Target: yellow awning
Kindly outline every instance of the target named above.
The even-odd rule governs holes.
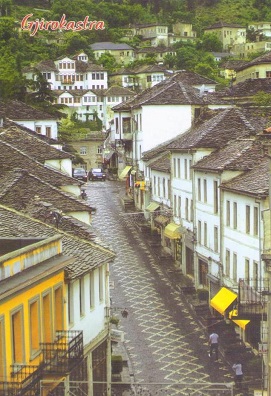
[[[234,317],[238,318],[238,311],[239,310],[235,309],[229,312],[229,318],[236,324],[240,327],[245,330],[246,325],[250,322],[250,320],[240,319],[234,319]]]
[[[217,310],[219,313],[223,315],[226,310],[237,298],[237,294],[228,289],[224,287],[222,287],[218,293],[211,299],[210,304],[213,308]]]
[[[232,320],[232,321],[244,330],[245,330],[246,325],[251,321],[249,320]]]
[[[125,178],[132,167],[133,166],[126,166],[120,174],[119,177],[119,179],[123,179]]]
[[[156,210],[161,206],[155,202],[151,202],[147,207],[146,210],[150,212],[154,212]]]
[[[164,236],[170,239],[180,239],[181,237],[180,228],[181,226],[174,223],[169,223],[165,228],[164,232]]]

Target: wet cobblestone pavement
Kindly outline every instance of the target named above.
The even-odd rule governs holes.
[[[97,209],[92,222],[96,231],[117,254],[115,261],[110,268],[111,300],[112,306],[111,315],[118,317],[120,321],[118,328],[126,334],[124,344],[129,360],[129,373],[131,381],[134,385],[134,394],[127,390],[121,394],[170,395],[232,395],[230,389],[224,386],[217,390],[205,389],[208,383],[233,383],[233,373],[228,363],[221,354],[219,361],[214,361],[208,357],[208,331],[198,319],[181,292],[178,277],[174,275],[174,268],[172,262],[166,258],[159,258],[159,248],[148,244],[145,234],[136,226],[139,216],[124,212],[119,196],[124,194],[124,183],[111,181],[105,182],[89,182],[86,186],[86,191],[88,195],[88,202]],[[128,317],[123,319],[121,312],[125,308],[128,312]],[[137,384],[141,384],[139,389]]]

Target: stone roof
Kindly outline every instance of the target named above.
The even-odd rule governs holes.
[[[244,28],[246,27],[239,24],[228,23],[220,21],[221,22],[214,23],[214,24],[210,26],[205,28],[204,30],[213,29],[217,29],[225,27],[234,28]]]
[[[213,84],[217,85],[216,81],[206,77],[202,76],[197,73],[190,71],[185,70],[181,70],[174,73],[174,74],[171,78],[172,81],[176,81],[191,85],[202,85],[206,84],[206,85],[210,84],[214,85]]]
[[[24,169],[30,173],[34,173],[37,177],[52,185],[56,187],[60,187],[66,185],[82,185],[82,183],[75,179],[55,169],[45,166],[36,160],[32,158],[31,153],[27,154],[16,148],[10,144],[2,140],[0,146],[0,168],[3,171],[8,171],[14,169],[14,167]],[[0,136],[1,139],[1,133]]]
[[[43,163],[47,160],[54,159],[63,159],[72,158],[71,154],[53,147],[48,143],[42,139],[40,139],[40,135],[32,131],[29,134],[29,129],[21,126],[9,120],[5,120],[4,123],[3,128],[0,129],[0,141],[8,143],[13,146],[18,150],[28,155],[33,159],[39,162]]]
[[[156,160],[155,160],[148,166],[153,170],[168,173],[170,173],[171,169],[170,153],[171,152],[167,151],[165,153]]]
[[[165,66],[155,64],[153,65],[139,65],[135,67],[131,68],[122,68],[110,74],[113,75],[125,75],[129,74],[130,75],[134,75],[142,73],[153,73],[157,72],[166,73],[167,70],[166,70]]]
[[[143,53],[151,53],[151,54],[172,52],[176,52],[176,50],[174,48],[170,47],[146,47],[138,49],[136,51],[138,54]]]
[[[217,91],[217,96],[228,97],[248,97],[253,96],[259,92],[260,91],[266,92],[267,93],[271,93],[271,79],[269,78],[260,78],[258,79],[247,79],[229,88],[227,88],[218,92]]]
[[[39,110],[20,101],[15,100],[11,100],[5,103],[1,102],[0,103],[0,111],[4,112],[5,116],[15,121],[20,120],[56,120],[58,119],[54,116],[43,111]]]
[[[225,69],[236,70],[243,66],[243,65],[247,64],[247,61],[241,60],[227,60],[220,64],[220,69],[224,68]]]
[[[119,86],[113,85],[115,86],[112,86],[107,89],[92,89],[91,91],[97,95],[98,96],[122,96],[124,95],[135,96],[135,92],[127,88],[126,88]]]
[[[175,81],[170,78],[157,84],[151,88],[149,88],[140,93],[133,98],[116,106],[113,107],[113,110],[128,110],[139,107],[143,105],[171,105],[194,104],[203,105],[207,101],[200,97],[199,90],[196,89],[181,82]]]
[[[15,209],[19,211],[24,211],[31,202],[36,202],[39,200],[49,203],[64,213],[71,212],[85,211],[90,212],[95,211],[86,202],[57,188],[29,173],[26,170],[16,169],[9,171],[3,171],[0,175],[0,185],[1,183],[0,200],[1,204]]]
[[[262,158],[262,160],[255,165],[252,169],[242,174],[227,182],[222,183],[220,186],[223,190],[249,195],[260,198],[264,198],[268,197],[269,193],[269,177],[270,173],[269,166],[269,158]]]
[[[202,124],[198,124],[192,127],[173,142],[166,147],[170,150],[184,150],[200,148],[212,148],[217,149],[222,147],[231,140],[253,136],[264,129],[268,124],[271,111],[269,110],[268,114],[264,114],[260,108],[259,109],[253,108],[244,108],[240,109],[236,108],[228,108],[224,110],[219,110],[216,115]]]
[[[262,55],[248,62],[243,65],[242,65],[236,70],[243,70],[251,66],[263,64],[270,64],[271,62],[271,51],[268,51]]]
[[[154,22],[156,23],[148,23],[142,24],[138,24],[132,25],[136,28],[154,27],[155,26],[166,26],[166,27],[169,25],[161,23]]]
[[[262,145],[257,141],[253,138],[251,139],[237,139],[233,141],[229,141],[224,147],[215,151],[201,160],[196,163],[193,167],[195,170],[221,172],[225,170],[238,171],[238,170],[245,171],[252,169],[257,163],[263,159],[262,149]]]
[[[133,50],[133,48],[127,44],[123,43],[102,42],[101,42],[97,42],[90,45],[90,46],[93,51],[98,50]]]
[[[41,72],[52,72],[59,73],[59,71],[53,60],[44,60],[33,66],[28,66],[23,68],[22,72],[24,73],[29,72],[35,72],[35,70],[37,70]],[[102,65],[98,65],[91,62],[84,62],[79,60],[75,60],[75,70],[76,72],[97,71],[104,71],[104,69]],[[58,59],[63,59],[63,57],[62,57]]]
[[[114,260],[115,254],[110,250],[94,243],[80,238],[74,235],[69,234],[52,226],[13,210],[0,205],[0,233],[2,237],[13,237],[24,238],[28,237],[37,238],[45,238],[60,234],[63,236],[62,242],[63,252],[64,255],[75,258],[75,262],[66,267],[66,277],[69,279],[75,279],[87,273],[92,269]]]

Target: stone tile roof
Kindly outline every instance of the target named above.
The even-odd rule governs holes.
[[[260,131],[264,129],[268,123],[268,119],[271,113],[269,109],[267,114],[263,114],[262,109],[258,109],[251,107],[253,108],[244,108],[240,109],[236,108],[229,108],[222,111],[218,111],[216,115],[202,124],[198,124],[192,127],[173,142],[166,147],[170,150],[186,150],[195,148],[214,148],[214,149],[223,147],[227,142],[238,138],[254,136]]]
[[[157,84],[153,87],[145,90],[134,97],[134,98],[113,107],[113,110],[130,110],[134,108],[140,107],[143,105],[165,105],[176,104],[180,105],[185,104],[202,104],[206,103],[200,95],[198,90],[181,82],[172,81],[171,79],[167,79]]]
[[[133,50],[133,48],[127,44],[123,43],[102,42],[101,42],[98,42],[91,44],[90,47],[93,51],[98,50]]]
[[[54,61],[52,60],[44,60],[33,66],[28,66],[23,68],[22,72],[24,73],[31,72],[35,72],[35,70],[37,70],[41,72],[52,72],[59,73],[59,71],[56,66]],[[104,69],[102,65],[98,65],[90,62],[85,62],[77,60],[75,60],[75,70],[76,72],[97,71],[104,71]],[[63,57],[62,57],[58,59],[63,59]]]
[[[137,54],[144,53],[149,53],[154,54],[159,53],[176,52],[176,50],[171,47],[145,47],[143,48],[137,49],[136,52]]]
[[[233,141],[229,141],[224,147],[215,151],[201,160],[196,163],[193,167],[195,170],[221,172],[225,170],[238,171],[236,170],[246,171],[252,169],[257,163],[263,159],[262,146],[260,143],[253,138],[251,139],[238,139]]]
[[[14,169],[14,167],[24,169],[30,173],[34,173],[37,177],[52,185],[56,187],[60,187],[66,185],[75,185],[79,186],[83,184],[75,179],[64,174],[59,171],[49,167],[45,166],[36,160],[31,157],[31,153],[27,154],[21,151],[10,144],[2,140],[0,146],[0,168],[3,171],[8,171]]]
[[[72,155],[64,151],[58,150],[57,148],[53,147],[36,133],[9,120],[5,120],[2,128],[0,128],[0,141],[8,143],[13,146],[17,149],[32,157],[31,158],[43,163],[47,160],[54,159],[71,159]]]
[[[184,70],[180,70],[182,71],[175,72],[173,76],[172,75],[171,80],[176,81],[182,82],[186,84],[192,85],[196,85],[213,84],[217,85],[216,81],[206,77],[202,76],[197,73],[190,71]]]
[[[218,92],[217,91],[217,96],[228,97],[247,97],[255,95],[257,92],[262,91],[267,93],[271,93],[271,79],[269,78],[261,78],[257,79],[247,79],[244,81],[225,89]]]
[[[188,104],[202,105],[211,104],[222,104],[226,103],[222,97],[216,96],[211,93],[206,94],[202,96],[199,90],[193,87],[193,85],[198,84],[204,85],[205,84],[216,84],[215,80],[208,79],[195,73],[185,72],[179,72],[152,87],[145,90],[134,97],[134,98],[113,107],[113,110],[130,110],[133,108],[139,107],[143,105],[151,105],[155,104],[158,105],[179,104],[177,105]]]
[[[228,23],[220,21],[220,22],[215,23],[212,25],[206,28],[205,29],[205,30],[219,28],[227,27],[236,28],[244,28],[246,27],[239,24]]]
[[[13,120],[57,120],[57,118],[43,111],[39,110],[20,101],[15,100],[11,100],[5,103],[1,102],[0,103],[0,111],[4,112],[5,116]]]
[[[171,152],[167,151],[165,153],[156,160],[155,160],[148,166],[153,170],[159,171],[161,172],[170,173],[171,169],[170,153]]]
[[[76,197],[58,189],[50,184],[23,170],[14,168],[16,169],[9,171],[5,171],[0,174],[0,182],[1,186],[0,195],[0,201],[3,205],[14,208],[19,211],[24,211],[27,205],[28,205],[32,202],[36,202],[40,200],[50,203],[53,206],[64,213],[82,211],[92,212],[94,209],[89,206],[85,201],[76,198]]]
[[[264,158],[250,170],[241,175],[236,177],[230,181],[222,183],[220,186],[223,190],[244,194],[259,198],[264,198],[268,197],[269,193],[269,176],[270,172],[269,167],[269,158]]]
[[[155,65],[141,65],[131,68],[122,68],[110,74],[113,75],[126,75],[128,74],[133,75],[143,73],[151,73],[158,72],[165,73],[166,71],[166,67],[161,65],[153,64]]]
[[[221,69],[225,68],[224,69],[236,70],[243,66],[243,65],[247,64],[247,61],[241,60],[228,60],[221,63],[219,68]]]
[[[120,86],[115,85],[113,86],[112,86],[107,89],[92,89],[91,91],[97,95],[98,96],[123,96],[123,95],[135,96],[135,92],[127,88],[122,87]]]
[[[102,265],[113,261],[116,255],[110,250],[87,240],[81,239],[80,237],[69,234],[50,225],[41,222],[23,214],[0,205],[0,233],[2,237],[15,237],[22,238],[27,237],[44,238],[60,234],[63,236],[62,242],[63,250],[63,254],[75,258],[75,262],[67,266],[66,271],[66,278],[71,279],[75,279]]]
[[[271,51],[269,51],[254,59],[239,67],[237,70],[243,70],[251,66],[263,64],[270,64],[271,62]]]

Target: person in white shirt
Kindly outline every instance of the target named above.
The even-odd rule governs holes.
[[[215,351],[216,356],[216,360],[218,360],[218,343],[219,337],[217,333],[213,332],[209,337],[209,342],[210,348],[209,357],[213,356],[212,355],[213,351]]]
[[[243,377],[242,365],[238,360],[232,367],[235,373],[235,383],[238,388],[241,388],[241,385]]]

